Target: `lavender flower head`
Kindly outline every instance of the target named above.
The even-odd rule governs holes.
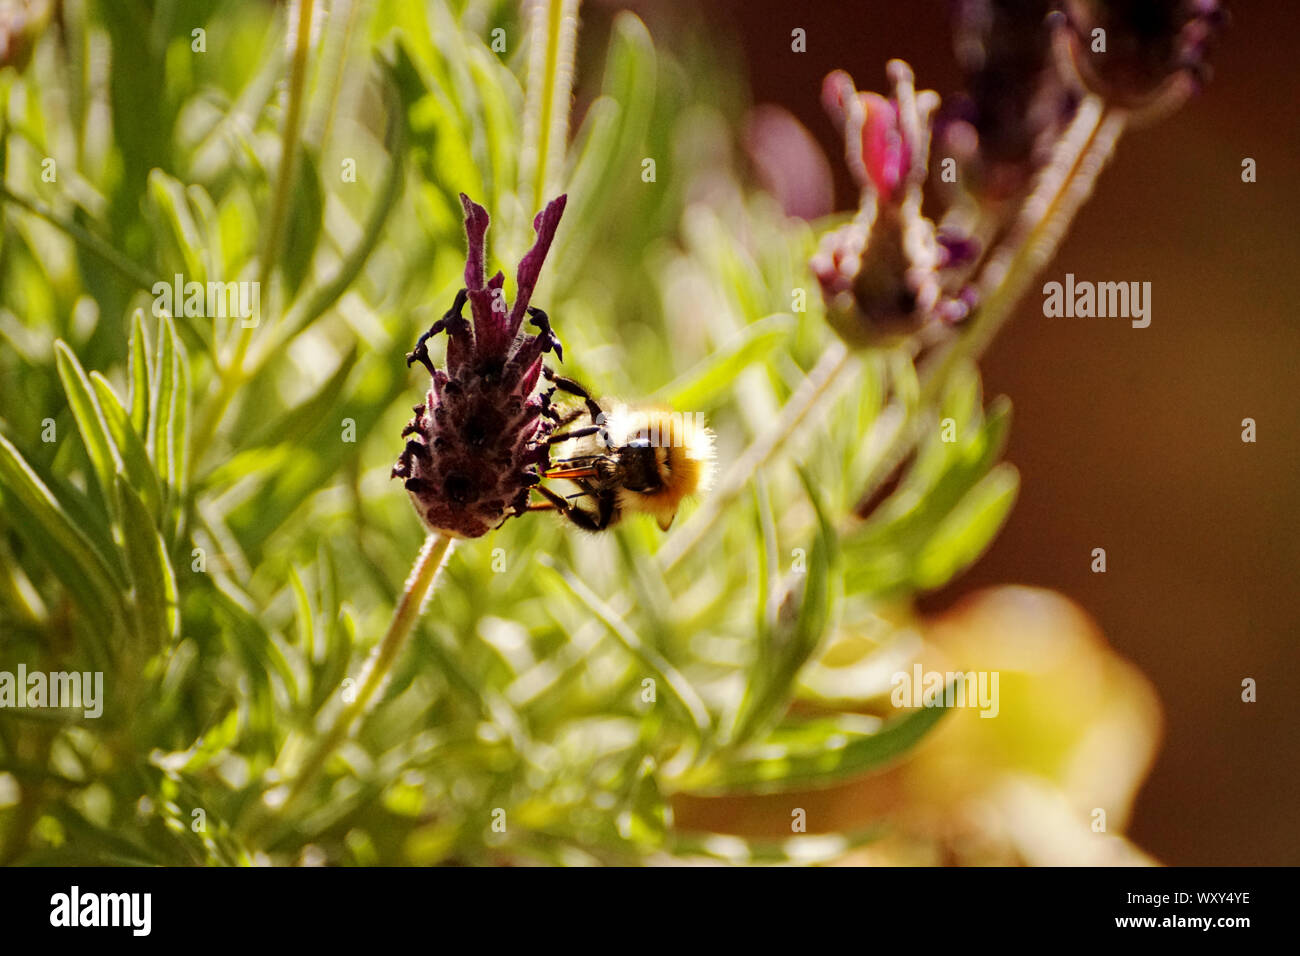
[[[1053,56],[1053,13],[1058,0],[954,0],[953,30],[957,60],[964,73],[964,91],[945,100],[945,114],[939,121],[937,135],[944,154],[962,157],[961,190],[976,199],[997,202],[1014,197],[1048,161],[1053,143],[1072,118],[1080,94],[1061,76]]]
[[[1169,100],[1174,106],[1204,85],[1209,76],[1208,55],[1228,17],[1218,0],[1063,0],[1064,14],[1057,17],[1056,37],[1063,67],[1083,86],[1130,110]],[[1091,41],[1095,30],[1105,30],[1106,52],[1092,53]]]
[[[537,240],[518,266],[516,302],[507,310],[501,271],[485,281],[485,239],[490,220],[487,211],[462,194],[468,243],[465,284],[450,310],[423,335],[407,358],[408,366],[419,360],[429,371],[432,381],[425,403],[414,407],[415,416],[402,432],[409,439],[391,474],[402,479],[422,520],[432,532],[474,539],[527,510],[530,489],[538,483],[549,460],[546,439],[552,429],[549,391],[537,391],[545,352],[553,351],[562,358],[560,345],[543,311],[530,307],[530,300],[566,204],[565,195],[554,200],[533,219]],[[429,356],[426,340],[442,331],[449,335],[444,369],[435,367]],[[521,330],[525,314],[538,332],[531,335]],[[472,323],[461,315],[466,301],[471,306]]]
[[[894,92],[889,97],[858,91],[850,75],[838,70],[825,77],[822,103],[845,137],[847,165],[861,189],[860,208],[852,222],[826,236],[809,266],[820,282],[829,322],[848,344],[865,348],[912,330],[934,318],[962,318],[968,310],[963,303],[946,301],[938,271],[950,262],[950,245],[940,243],[933,223],[921,214],[922,188],[927,178],[932,117],[940,99],[933,91],[915,91],[911,68],[899,59],[887,65]]]

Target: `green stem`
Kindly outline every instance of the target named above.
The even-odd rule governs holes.
[[[1126,125],[1127,113],[1091,97],[1081,104],[1075,120],[1062,138],[1057,155],[1026,202],[1006,245],[991,258],[981,274],[982,302],[967,330],[927,359],[921,370],[921,395],[912,414],[906,414],[897,400],[881,413],[866,440],[880,448],[858,501],[857,513],[863,512],[890,474],[919,440],[928,409],[936,402],[954,367],[961,361],[978,359],[1011,315],[1028,286],[1055,253],[1068,226],[1089,195]]]
[[[429,534],[408,578],[388,630],[367,661],[354,696],[335,716],[328,730],[319,738],[298,767],[292,771],[292,781],[284,801],[274,808],[280,815],[289,812],[320,774],[329,758],[349,736],[358,720],[368,714],[380,690],[387,681],[395,661],[409,638],[431,592],[436,577],[451,552],[454,539],[440,534]],[[263,815],[250,830],[259,833],[269,820]]]

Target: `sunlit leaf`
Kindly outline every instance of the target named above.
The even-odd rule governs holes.
[[[947,713],[943,707],[920,708],[887,721],[864,715],[843,715],[833,718],[821,718],[783,725],[762,741],[745,747],[723,765],[706,765],[680,783],[682,789],[702,794],[741,792],[752,793],[772,793],[828,787],[890,764],[917,743]]]
[[[119,477],[116,492],[121,500],[122,528],[126,560],[133,586],[134,604],[143,636],[150,640],[164,645],[178,636],[180,622],[176,579],[168,558],[165,545],[151,512],[127,482]]]
[[[109,434],[108,425],[85,372],[75,356],[63,341],[55,342],[56,361],[67,399],[95,473],[96,479],[110,507],[115,508],[117,503],[113,502],[115,474],[124,467],[121,457]]]
[[[5,490],[25,511],[21,514],[14,513],[11,518],[20,530],[29,527],[38,533],[33,542],[39,545],[48,539],[58,550],[43,555],[74,599],[85,606],[92,615],[101,615],[105,609],[113,610],[120,607],[119,589],[105,559],[71,519],[59,502],[8,440],[0,435],[0,480]]]
[[[149,514],[156,516],[161,515],[161,500],[157,477],[148,456],[144,442],[131,422],[130,417],[107,380],[97,372],[91,372],[89,377],[110,435],[121,460],[124,472],[131,486],[141,497]]]

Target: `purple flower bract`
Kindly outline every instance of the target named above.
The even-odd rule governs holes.
[[[391,474],[403,481],[421,518],[430,530],[455,537],[476,538],[527,509],[530,489],[538,483],[549,460],[546,439],[551,431],[549,391],[537,391],[544,354],[553,350],[560,358],[562,350],[545,314],[529,304],[565,207],[565,195],[553,200],[534,219],[536,242],[518,265],[516,301],[507,308],[501,271],[485,281],[485,248],[489,217],[487,211],[462,194],[468,243],[465,284],[450,310],[423,335],[407,358],[408,366],[419,360],[429,372],[432,381],[424,404],[415,406],[415,416],[402,433],[408,440]],[[443,331],[449,336],[444,369],[436,367],[428,355],[427,340]],[[536,334],[521,330],[526,315]],[[473,321],[461,315],[468,301]]]

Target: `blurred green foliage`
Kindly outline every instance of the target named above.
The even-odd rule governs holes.
[[[889,695],[878,669],[865,666],[855,708],[821,697],[809,675],[833,634],[865,634],[885,652],[897,636],[880,609],[941,585],[978,556],[1005,517],[1017,486],[1013,468],[999,464],[1009,413],[1001,401],[984,412],[977,372],[959,366],[935,415],[954,418],[956,441],[929,440],[903,483],[865,523],[846,522],[873,461],[864,439],[891,393],[908,394],[909,361],[868,353],[678,561],[655,560],[664,535],[637,518],[602,536],[582,535],[548,515],[528,515],[456,550],[383,698],[296,810],[253,832],[247,821],[288,756],[320,732],[385,627],[424,532],[400,484],[389,479],[403,424],[428,383],[402,357],[459,288],[464,252],[459,191],[491,210],[490,254],[508,273],[531,239],[535,181],[525,182],[528,35],[512,4],[343,0],[314,6],[281,244],[269,249],[293,87],[291,34],[302,7],[229,0],[66,1],[24,71],[0,70],[0,150],[4,190],[0,244],[0,670],[104,670],[107,702],[98,720],[74,710],[0,710],[0,850],[6,863],[224,864],[322,859],[338,863],[628,862],[684,855],[807,861],[833,856],[868,833],[756,846],[673,830],[671,795],[778,791],[825,786],[898,758],[942,713],[926,709],[887,720],[853,712]],[[599,82],[552,177],[571,198],[535,301],[551,314],[571,374],[601,393],[704,413],[717,433],[723,473],[771,424],[833,342],[805,267],[814,233],[745,181],[735,121],[746,105],[715,64],[666,55],[633,15],[617,18]],[[258,328],[244,331],[238,318],[155,317],[150,286],[179,274],[198,282],[266,279]],[[642,181],[642,159],[656,159],[656,181]],[[791,311],[797,289],[808,290],[806,311]]]

